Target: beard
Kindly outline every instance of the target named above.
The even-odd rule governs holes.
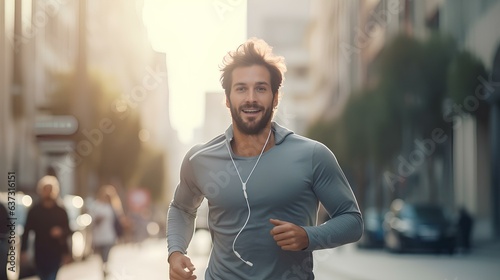
[[[256,104],[247,104],[243,105],[238,108],[232,105],[230,100],[230,110],[233,123],[242,133],[249,135],[256,135],[263,131],[264,129],[271,120],[273,116],[272,104],[269,108],[262,107]],[[241,112],[245,109],[256,109],[260,110],[264,113],[259,121],[255,118],[251,118],[246,123],[241,116]]]

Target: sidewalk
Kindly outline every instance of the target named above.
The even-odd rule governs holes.
[[[340,276],[344,279],[355,280],[420,280],[424,279],[449,280],[500,280],[500,241],[480,245],[468,255],[436,255],[419,253],[411,254],[394,254],[381,250],[358,250],[354,244],[349,245],[334,249],[315,252],[315,267],[321,270],[329,270],[332,274]]]

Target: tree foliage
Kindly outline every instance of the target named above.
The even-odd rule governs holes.
[[[483,116],[485,111],[483,108],[489,108],[486,105],[486,101],[482,98],[477,98],[477,96],[483,97],[484,92],[478,92],[478,90],[485,90],[480,86],[480,77],[487,78],[487,73],[485,68],[481,61],[468,51],[462,51],[456,55],[450,65],[447,75],[447,94],[454,104],[462,104],[466,101],[468,96],[475,96],[479,103],[479,110],[468,112],[476,116]]]
[[[121,92],[116,88],[112,78],[98,71],[89,73],[84,92],[79,92],[74,88],[78,81],[74,73],[60,73],[54,75],[55,85],[54,89],[49,96],[49,111],[55,115],[74,115],[79,121],[79,128],[73,139],[76,145],[85,141],[92,144],[89,154],[79,154],[83,163],[87,165],[89,170],[95,172],[101,184],[119,181],[126,187],[139,187],[137,185],[131,186],[131,184],[144,184],[139,186],[148,188],[155,194],[155,198],[159,198],[163,187],[164,177],[163,161],[164,155],[152,149],[140,141],[139,134],[141,127],[140,113],[132,106],[128,106]],[[140,168],[140,164],[150,167],[148,169]],[[81,105],[78,100],[85,100]],[[101,130],[104,124],[106,131]]]
[[[413,146],[413,140],[422,137],[429,137],[432,129],[451,127],[443,118],[443,101],[450,96],[457,102],[462,103],[466,96],[472,94],[477,84],[477,77],[484,74],[484,68],[480,62],[467,53],[459,53],[453,40],[449,37],[435,33],[425,40],[420,40],[404,35],[398,35],[388,42],[369,68],[368,77],[369,83],[362,89],[352,93],[341,118],[331,120],[322,120],[310,127],[309,136],[323,142],[333,150],[339,159],[349,168],[356,169],[374,162],[377,176],[382,176],[383,169],[393,164],[396,157],[406,149]]]

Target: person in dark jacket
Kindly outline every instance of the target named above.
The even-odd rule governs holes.
[[[472,217],[465,208],[466,207],[462,207],[460,210],[458,221],[459,239],[459,245],[460,247],[463,251],[463,253],[469,253],[471,249],[471,237],[473,225],[473,219]]]
[[[28,248],[28,237],[31,231],[35,232],[34,253],[34,259],[38,275],[41,280],[55,280],[58,271],[62,264],[69,261],[70,256],[69,252],[68,239],[71,233],[68,217],[66,210],[58,204],[57,198],[59,193],[59,183],[56,177],[52,176],[44,176],[38,183],[37,190],[40,197],[40,201],[30,209],[28,213],[21,245],[22,256],[22,262],[25,262],[27,258],[26,252]]]

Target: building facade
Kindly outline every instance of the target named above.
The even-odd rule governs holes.
[[[247,30],[247,37],[256,37],[261,38],[271,45],[275,53],[284,57],[287,68],[281,94],[282,95],[275,118],[276,121],[300,134],[304,133],[307,127],[307,120],[310,113],[309,100],[310,100],[309,93],[310,84],[309,77],[309,67],[310,52],[308,48],[308,32],[311,22],[311,1],[298,1],[291,5],[286,0],[272,1],[256,0],[258,1],[248,1],[247,11],[248,15]]]
[[[437,0],[415,1],[398,0],[352,1],[328,1],[312,1],[316,15],[311,33],[313,50],[312,71],[317,71],[312,86],[321,90],[317,91],[324,107],[319,117],[323,119],[335,118],[341,113],[350,94],[357,88],[371,84],[369,72],[370,65],[378,55],[385,43],[400,32],[419,39],[426,39],[433,32],[439,31],[445,34],[451,34],[456,41],[459,49],[469,51],[479,58],[493,76],[498,72],[498,58],[500,38],[498,27],[500,11],[498,1],[489,0],[479,1],[451,1]],[[465,206],[476,219],[475,239],[487,239],[500,234],[499,228],[500,182],[499,176],[498,103],[498,85],[496,88],[494,78],[482,77],[488,82],[483,83],[484,88],[490,91],[492,97],[490,101],[491,107],[489,121],[479,120],[467,112],[459,115],[454,125],[453,136],[445,145],[449,151],[446,156],[434,164],[435,172],[440,179],[437,187],[430,184],[428,176],[423,170],[418,171],[421,184],[413,199],[425,200],[432,194],[437,195],[436,200],[452,210]],[[368,201],[383,192],[383,204],[387,206],[394,195],[391,190],[375,188],[371,186]]]
[[[85,159],[101,145],[108,133],[102,130],[119,124],[128,109],[134,109],[139,116],[141,130],[136,136],[142,146],[148,146],[157,153],[164,155],[163,172],[169,177],[167,158],[170,149],[175,149],[174,145],[169,145],[174,134],[170,126],[168,111],[168,89],[165,56],[152,50],[142,20],[141,7],[133,1],[120,3],[89,0],[77,1],[56,0],[46,1],[20,1],[9,0],[0,2],[0,51],[1,55],[0,100],[1,105],[0,170],[3,176],[9,171],[17,171],[19,190],[33,191],[38,179],[48,172],[54,172],[61,181],[61,194],[92,195],[97,186],[103,182]],[[89,72],[102,73],[105,83],[121,94],[109,107],[93,108],[89,94],[92,90]],[[69,99],[66,111],[71,113],[62,116],[52,111],[53,94],[61,83],[60,74],[76,76],[72,90],[62,97]],[[109,123],[104,119],[91,121],[98,110],[115,114],[114,123]],[[139,174],[131,179],[128,187],[139,187],[144,176]],[[161,182],[165,189],[170,182]],[[106,178],[108,184],[114,178]]]
[[[455,123],[453,152],[454,184],[455,203],[466,207],[477,218],[476,237],[483,238],[494,236],[500,236],[500,158],[499,149],[500,145],[499,130],[500,125],[499,112],[499,80],[497,76],[500,70],[500,31],[498,27],[500,23],[500,1],[490,0],[483,0],[479,1],[444,1],[440,7],[440,30],[452,35],[456,40],[459,48],[470,52],[478,58],[484,65],[490,77],[478,77],[478,90],[482,88],[483,94],[488,96],[489,115],[486,119],[476,118],[471,115],[477,109],[465,104],[472,99],[482,98],[476,92],[470,93],[470,97],[461,104],[456,104],[463,107],[464,111]]]

